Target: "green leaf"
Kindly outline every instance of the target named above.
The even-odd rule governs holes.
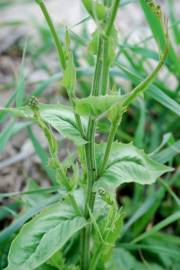
[[[78,145],[87,143],[86,142],[82,137],[76,125],[76,121],[75,120],[74,115],[70,107],[61,105],[60,104],[56,105],[48,104],[39,104],[39,111],[43,120],[50,125],[66,138],[71,139],[74,143]],[[29,106],[23,106],[25,107],[15,108],[5,108],[0,109],[0,111],[5,112],[10,112],[13,116],[18,117],[26,118],[29,119],[34,120],[33,115],[33,113]]]
[[[31,124],[30,122],[20,122],[14,123],[16,122],[10,122],[4,129],[1,133],[0,136],[0,152],[4,150],[10,138],[14,135],[18,133],[18,132]]]
[[[47,199],[41,203],[40,203],[31,209],[27,211],[27,212],[23,214],[18,218],[11,224],[3,230],[0,233],[0,244],[2,244],[10,238],[16,232],[20,229],[22,225],[36,214],[40,212],[43,209],[49,205],[53,203],[58,201],[59,199],[59,194],[51,196],[49,199]]]
[[[44,263],[54,254],[78,231],[82,228],[87,225],[87,221],[82,217],[75,217],[75,213],[71,207],[64,203],[59,202],[47,208],[29,222],[23,226],[20,232],[17,236],[12,243],[9,254],[8,260],[9,264],[6,270],[13,270],[17,268],[19,270],[31,270],[35,269],[39,266]]]
[[[179,155],[180,151],[180,140],[177,141],[173,144],[164,149],[157,153],[153,154],[153,159],[157,160],[158,162],[165,163],[170,161],[177,155]]]
[[[83,0],[83,3],[86,9],[91,16],[96,20],[96,19],[101,20],[105,17],[106,11],[106,10],[103,4],[96,2],[98,1],[87,0]]]
[[[90,96],[86,98],[78,99],[75,100],[75,109],[78,114],[86,116],[92,115],[90,116],[95,117],[101,116],[101,115],[106,113],[112,109],[116,106],[117,106],[119,113],[124,110],[123,104],[126,99],[129,96],[127,95],[118,96],[116,95],[108,95],[104,96]]]
[[[35,269],[36,270],[57,270],[57,268],[51,266],[46,264],[43,265]]]
[[[156,41],[162,50],[164,49],[165,43],[165,35],[163,27],[161,22],[159,18],[157,17],[149,6],[146,0],[140,0],[140,3],[143,10],[148,23],[150,27],[154,37]],[[169,56],[170,57],[168,57],[171,62],[171,63],[170,67],[175,66],[176,71],[180,72],[178,58],[174,49],[172,46],[173,45],[170,45]]]
[[[21,62],[20,72],[17,84],[16,91],[16,106],[18,107],[23,106],[24,100],[25,88],[25,84],[24,67],[25,58],[27,46],[27,41],[26,41],[23,52],[22,63]]]
[[[147,184],[151,184],[155,182],[158,177],[165,173],[173,170],[172,168],[168,167],[157,162],[153,160],[145,154],[143,150],[138,149],[130,143],[131,144],[115,143],[113,145],[108,163],[104,172],[100,177],[95,183],[94,187],[96,190],[102,188],[109,192],[114,192],[117,187],[123,183],[135,182],[143,185]],[[98,167],[101,167],[102,157],[104,153],[105,148],[105,144],[100,144],[96,146],[97,164]]]
[[[69,96],[73,96],[74,94],[75,87],[76,83],[76,72],[72,53],[69,53],[68,59],[66,63],[66,67],[64,72],[63,83],[64,87],[67,89]]]
[[[146,269],[155,270],[164,270],[160,266],[156,264],[150,263],[146,261],[146,264],[139,262],[136,258],[131,255],[131,253],[122,248],[116,248],[114,249],[113,258],[108,262],[107,267],[107,269],[116,270],[118,269],[123,270],[148,270]]]
[[[180,116],[180,106],[175,100],[170,97],[165,93],[158,87],[154,84],[149,87],[148,88],[145,92],[148,96],[152,98],[161,104],[165,107],[179,116]],[[126,68],[118,63],[117,61],[116,63],[117,65],[131,81],[137,85],[141,80],[142,82],[142,78],[136,74]]]
[[[34,134],[31,128],[28,128],[28,134],[34,147],[36,153],[40,159],[41,161],[42,166],[51,180],[52,184],[55,184],[56,182],[56,175],[55,171],[48,166],[48,160],[49,158],[47,153],[43,148],[41,145],[40,141],[38,139]]]
[[[148,237],[156,233],[165,227],[176,221],[178,221],[180,218],[180,211],[178,211],[174,213],[159,223],[157,224],[148,231],[142,234],[133,240],[132,243],[136,243],[143,240]]]

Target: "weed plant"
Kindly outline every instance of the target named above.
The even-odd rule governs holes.
[[[142,66],[126,55],[133,66],[138,68],[135,73],[118,62],[119,49],[125,54],[125,46],[120,49],[118,32],[115,26],[115,21],[121,0],[101,1],[82,0],[84,7],[97,26],[88,46],[88,57],[92,59],[93,66],[92,85],[90,91],[86,84],[87,95],[81,98],[77,98],[77,86],[83,87],[76,79],[80,77],[75,64],[75,53],[72,49],[71,40],[79,38],[66,28],[64,40],[60,39],[51,17],[43,0],[36,0],[45,18],[57,50],[57,54],[62,75],[62,85],[66,89],[70,105],[39,103],[37,90],[24,102],[23,91],[18,91],[16,95],[16,108],[1,108],[1,119],[9,113],[16,117],[25,119],[29,135],[46,171],[52,182],[52,188],[32,190],[22,193],[24,195],[52,193],[50,197],[46,198],[39,206],[26,213],[1,233],[0,240],[8,249],[8,258],[3,261],[4,251],[1,261],[6,270],[32,270],[79,269],[83,270],[108,269],[163,269],[164,265],[169,265],[167,269],[178,269],[177,249],[179,248],[179,239],[157,233],[165,227],[180,219],[179,204],[179,199],[165,180],[160,177],[166,173],[168,177],[173,170],[170,162],[177,152],[179,141],[175,142],[170,134],[166,134],[161,145],[148,155],[143,149],[144,123],[145,119],[144,96],[145,92],[174,113],[180,115],[179,104],[157,85],[152,84],[155,80],[161,68],[166,64],[169,69],[178,78],[178,64],[174,49],[169,38],[167,20],[160,7],[152,0],[139,0],[154,35],[155,40],[159,49],[159,58],[155,57],[158,62],[148,75],[143,71],[145,79],[142,79]],[[177,210],[147,231],[143,231],[159,206],[167,191],[173,199]],[[140,104],[140,121],[133,139],[118,133],[121,125],[125,125],[127,111],[134,105]],[[59,158],[59,144],[54,134],[55,130],[74,143],[76,147],[76,156],[70,155],[64,163]],[[131,202],[125,204],[133,216],[124,224],[125,212],[121,206],[123,202],[119,199],[121,188],[125,185],[135,185],[135,194]],[[136,85],[131,91],[124,93],[118,90],[118,85],[113,78],[115,72],[117,68]],[[33,122],[41,128],[48,143],[48,155],[41,146],[31,127]],[[159,266],[153,262],[153,257],[148,263],[140,250],[151,252],[158,251]],[[148,189],[149,195],[143,203],[142,196],[146,185],[154,185]],[[140,51],[141,55],[150,54],[150,50],[145,48]],[[153,188],[157,180],[163,185],[157,189]],[[176,182],[178,177],[175,172],[170,181]],[[3,145],[2,137],[11,129],[7,127],[1,138],[1,145]],[[138,250],[143,263],[136,259]],[[167,143],[174,146],[162,150]],[[119,137],[127,138],[128,143],[124,143]],[[167,260],[163,257],[165,253],[170,253]],[[14,238],[9,249],[8,240]],[[6,194],[2,196],[13,196],[18,194]],[[15,238],[12,234],[19,230]],[[160,245],[157,244],[159,239],[163,240]],[[20,86],[24,83],[21,77]],[[128,250],[132,250],[133,257]],[[128,235],[131,226],[133,228]]]

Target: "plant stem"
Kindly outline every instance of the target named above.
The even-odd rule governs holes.
[[[118,117],[116,117],[115,122],[114,120],[111,124],[111,127],[108,138],[107,142],[104,156],[103,161],[101,167],[99,171],[98,177],[102,174],[104,170],[106,165],[109,158],[110,153],[114,139],[117,129],[119,125],[120,120],[118,115]]]
[[[133,91],[131,93],[129,97],[124,103],[123,105],[126,107],[139,95],[146,89],[151,85],[161,68],[163,66],[168,55],[169,49],[169,42],[167,38],[166,47],[164,51],[160,57],[160,60],[158,64],[154,70],[151,73],[148,77],[135,87]]]
[[[109,39],[104,38],[103,41],[103,65],[102,76],[101,93],[102,95],[106,95],[108,87],[109,79],[109,66],[110,68],[109,63],[108,57],[109,45]]]
[[[112,6],[110,19],[109,20],[105,31],[105,35],[108,37],[112,29],[116,16],[120,1],[121,0],[114,0],[114,2]]]
[[[57,50],[60,63],[61,66],[64,71],[66,65],[65,58],[63,50],[63,47],[61,41],[60,41],[56,31],[53,23],[51,18],[45,5],[43,1],[44,0],[36,0],[36,1],[39,5],[42,11],[47,22],[50,29],[50,31],[54,40]]]
[[[113,26],[116,16],[120,0],[114,0],[114,2],[112,5],[110,17],[107,25],[105,30],[105,34],[103,38],[103,65],[102,76],[101,93],[102,95],[106,95],[108,86],[109,78],[109,71],[110,65],[108,57],[109,51],[109,46],[110,36]]]
[[[39,5],[43,13],[48,25],[53,38],[56,46],[59,59],[61,67],[62,67],[63,71],[65,70],[66,66],[66,61],[63,50],[63,46],[58,36],[52,20],[44,3],[43,0],[36,0],[36,1]],[[85,137],[83,127],[81,121],[81,119],[79,115],[75,113],[75,119],[77,123],[78,127],[83,138]],[[71,104],[74,106],[73,101],[71,97],[69,97],[70,99]]]
[[[60,164],[58,159],[57,158],[58,163],[57,174],[57,178],[61,179],[60,180],[60,181],[66,189],[67,192],[71,192],[71,186],[68,179],[67,178],[62,168],[61,169],[61,164]],[[80,216],[82,215],[81,211],[74,197],[71,193],[68,193],[69,200],[77,215]]]
[[[54,40],[56,46],[60,64],[64,72],[66,66],[66,62],[63,50],[63,46],[58,36],[51,18],[45,5],[43,1],[44,0],[36,0],[36,1],[39,5],[42,11],[50,29],[50,31]],[[54,135],[50,136],[49,135],[48,143],[49,141],[50,151],[52,156],[55,160],[58,165],[57,175],[58,174],[59,175],[62,182],[64,186],[68,192],[71,191],[71,187],[67,178],[64,172],[56,155],[52,154],[50,143],[50,137],[52,138],[53,136]],[[81,212],[79,208],[73,195],[72,194],[68,194],[69,198],[71,204],[78,215],[81,215]],[[83,127],[82,125],[80,116],[75,113],[75,118],[78,127],[83,138],[84,136],[85,138]],[[72,98],[70,98],[71,103],[73,104]]]
[[[43,131],[46,137],[48,142],[49,150],[51,156],[52,166],[53,167],[56,169],[57,173],[57,179],[59,179],[59,180],[65,188],[67,192],[71,192],[72,188],[66,175],[59,160],[57,156],[57,143],[52,132],[52,131],[42,119],[37,107],[34,111],[34,116],[38,124]],[[68,194],[69,200],[77,215],[82,215],[81,211],[74,197],[71,193]]]
[[[92,191],[93,187],[93,184],[96,178],[96,173],[95,150],[95,136],[96,122],[90,115],[89,120],[87,134],[87,138],[88,142],[85,147],[86,158],[87,166],[87,172],[88,180],[86,193],[86,197],[84,213],[85,218],[88,219],[89,217],[89,212],[88,208],[93,211],[94,200],[95,196]],[[82,230],[81,241],[81,270],[87,270],[89,265],[90,251],[90,235],[91,227],[90,225],[88,226]],[[96,64],[93,82],[92,88],[91,95],[96,96],[98,96],[100,91],[101,76],[102,66],[102,37],[100,34],[99,39],[98,50],[97,55]]]
[[[107,241],[111,230],[108,229],[111,228],[115,218],[116,214],[116,209],[115,212],[113,208],[112,208],[109,213],[107,219],[107,221],[104,227],[104,229],[102,233],[103,242],[100,242],[96,247],[92,258],[88,269],[91,270],[95,270],[97,266],[99,260],[103,254],[107,247]]]
[[[107,90],[108,80],[109,66],[107,58],[108,48],[109,43],[107,39],[112,29],[119,3],[119,0],[114,0],[113,7],[112,5],[112,10],[109,22],[105,31],[105,38],[100,33],[99,40],[98,49],[96,63],[94,78],[92,88],[91,95],[96,96],[100,94],[106,94]],[[88,143],[85,147],[87,165],[88,179],[88,183],[86,196],[85,209],[85,213],[84,211],[85,218],[89,218],[89,208],[92,212],[94,204],[95,195],[92,191],[94,182],[97,176],[97,172],[95,158],[95,135],[96,123],[94,119],[90,116],[88,126],[87,137]],[[90,238],[91,226],[87,226],[89,227],[84,228],[82,232],[81,241],[81,270],[86,270],[89,268],[90,246]]]

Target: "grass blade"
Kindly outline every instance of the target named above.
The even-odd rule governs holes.
[[[133,240],[131,243],[135,244],[136,243],[143,240],[152,235],[156,233],[165,227],[180,219],[180,211],[179,211],[175,213],[165,219],[153,227],[153,228],[146,232],[142,234]]]
[[[42,163],[42,165],[44,169],[47,173],[47,174],[51,180],[52,184],[56,184],[56,176],[55,171],[49,168],[48,165],[48,156],[46,152],[42,147],[40,143],[36,137],[35,136],[31,128],[28,128],[28,133],[34,147],[36,153],[39,157]]]

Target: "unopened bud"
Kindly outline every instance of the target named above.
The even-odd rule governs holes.
[[[33,96],[29,98],[27,104],[32,110],[38,110],[39,101],[38,100],[35,96]]]

